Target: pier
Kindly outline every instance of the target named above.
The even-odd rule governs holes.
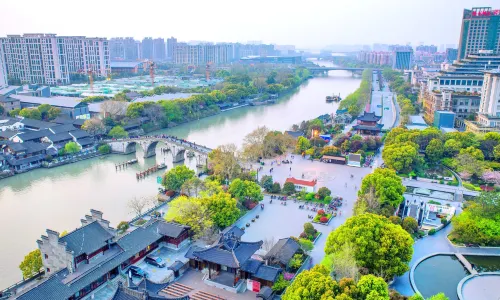
[[[143,179],[150,175],[154,174],[156,172],[166,168],[167,166],[163,164],[159,165],[156,165],[141,172],[136,173],[136,177],[139,181],[139,179]]]

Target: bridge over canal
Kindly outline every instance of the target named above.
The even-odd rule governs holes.
[[[360,68],[340,67],[321,67],[317,66],[319,67],[306,67],[311,73],[316,75],[318,74],[322,74],[327,75],[329,70],[330,71],[334,71],[341,70],[350,71],[354,74],[355,73],[360,73],[366,69],[367,68]],[[375,71],[380,71],[380,69],[372,69]]]
[[[121,154],[130,154],[136,152],[136,146],[140,145],[144,152],[144,158],[152,157],[156,155],[156,147],[160,142],[166,146],[166,150],[172,154],[174,163],[178,163],[184,161],[187,153],[192,153],[197,161],[197,166],[207,165],[208,155],[212,150],[212,149],[205,146],[194,143],[166,135],[159,135],[157,136],[142,136],[130,138],[107,140],[105,142],[110,145],[112,153]]]

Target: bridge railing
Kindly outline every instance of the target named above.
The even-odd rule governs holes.
[[[201,150],[208,153],[212,151],[212,149],[208,147],[190,142],[186,140],[180,139],[165,135],[160,135],[156,136],[135,136],[126,138],[106,140],[102,140],[105,142],[115,142],[134,141],[138,140],[157,139],[163,139],[172,141],[181,145],[190,147],[199,150]]]

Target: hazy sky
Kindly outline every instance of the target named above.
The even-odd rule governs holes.
[[[291,0],[255,0],[249,1],[227,0],[165,0],[161,1],[141,0],[136,1],[96,0],[75,1],[67,0],[0,0],[0,35],[30,33],[55,33],[59,35],[80,35],[105,37],[122,36],[132,36],[138,39],[148,36],[164,38],[174,36],[183,41],[196,40],[230,42],[245,42],[251,40],[259,40],[267,43],[292,44],[302,48],[313,48],[318,49],[326,45],[335,44],[411,43],[415,45],[421,42],[428,44],[458,44],[461,19],[463,8],[482,6],[492,6],[500,9],[500,0],[342,0],[305,1]]]

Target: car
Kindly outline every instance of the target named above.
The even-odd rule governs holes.
[[[386,107],[383,109],[388,110],[389,110],[389,107]]]
[[[147,278],[148,276],[148,274],[143,270],[139,267],[135,266],[131,266],[129,269],[129,273],[134,277],[140,277]]]
[[[381,108],[383,106],[379,104],[378,106],[377,104],[377,108]]]
[[[165,262],[159,257],[153,256],[147,256],[144,261],[146,263],[157,267],[162,268],[166,266]]]

